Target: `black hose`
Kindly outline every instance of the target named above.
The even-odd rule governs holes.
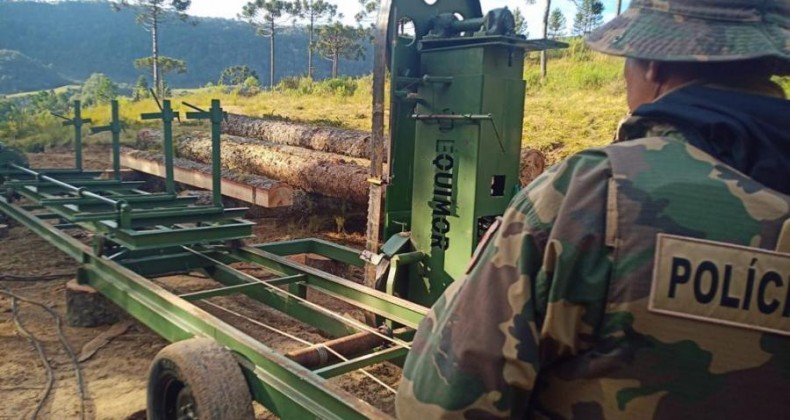
[[[16,297],[12,297],[12,310],[13,320],[17,328],[23,336],[27,338],[35,348],[45,368],[47,376],[47,383],[44,391],[31,418],[34,420],[38,418],[39,414],[50,394],[54,383],[54,376],[52,368],[47,358],[46,354],[40,341],[31,333],[25,328],[19,317],[17,301]]]
[[[72,273],[58,273],[49,275],[31,276],[24,276],[8,274],[4,273],[0,273],[0,281],[15,282],[37,282],[52,281],[69,277],[73,277],[75,275]]]
[[[40,307],[50,314],[55,321],[58,338],[69,357],[74,367],[76,377],[78,384],[78,391],[80,399],[80,419],[85,420],[85,389],[84,382],[80,365],[76,355],[67,340],[63,332],[62,321],[61,317],[50,307],[41,303],[21,297],[13,293],[6,288],[2,288],[5,290],[0,290],[0,294],[6,295],[12,299],[12,307],[16,300],[35,306]],[[38,408],[34,417],[38,416]]]

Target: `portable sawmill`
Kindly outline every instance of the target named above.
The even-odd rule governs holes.
[[[31,168],[24,154],[0,144],[0,213],[30,229],[82,264],[76,277],[173,344],[162,350],[152,364],[148,386],[148,416],[154,419],[222,418],[233,419],[251,418],[253,399],[281,418],[379,418],[387,415],[328,380],[383,362],[402,363],[419,322],[450,283],[461,278],[478,241],[519,190],[519,164],[525,91],[523,72],[526,52],[562,47],[560,43],[516,36],[514,16],[507,8],[483,13],[478,0],[383,0],[375,42],[372,142],[367,249],[362,251],[316,239],[249,245],[243,241],[252,237],[254,224],[243,219],[246,208],[224,208],[221,193],[220,127],[225,114],[217,100],[206,111],[195,107],[183,117],[212,122],[213,164],[211,204],[197,205],[194,197],[178,197],[174,173],[172,124],[180,115],[166,99],[157,111],[141,118],[162,121],[164,136],[165,191],[154,193],[141,191],[142,183],[121,179],[119,105],[114,102],[109,126],[92,128],[93,132],[110,131],[113,138],[113,168],[111,174],[83,169],[82,126],[91,122],[80,117],[79,102],[64,124],[74,126],[75,162],[73,169]],[[239,326],[212,314],[234,311],[214,304],[211,298],[243,295],[318,330],[330,339],[287,354],[272,349]],[[298,263],[288,256],[312,254],[365,270],[365,285]],[[155,279],[198,271],[217,283],[214,288],[181,294],[164,289]],[[368,322],[356,321],[307,300],[310,289],[369,313]],[[89,246],[74,238],[72,230],[88,231],[92,239]],[[252,275],[238,268],[240,263],[268,276]],[[383,128],[389,111],[389,134]],[[271,328],[259,321],[254,328]]]

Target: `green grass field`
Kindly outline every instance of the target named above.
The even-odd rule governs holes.
[[[547,79],[540,78],[538,55],[528,57],[525,68],[525,79],[527,83],[526,111],[524,116],[523,145],[545,152],[551,164],[583,149],[608,144],[613,138],[617,125],[627,113],[624,83],[622,79],[623,60],[594,53],[573,42],[570,49],[552,52]],[[224,108],[229,112],[253,116],[274,116],[312,123],[326,124],[352,129],[371,130],[371,95],[372,80],[369,76],[364,78],[314,82],[307,80],[290,79],[283,81],[275,91],[262,91],[254,95],[225,87],[210,87],[194,90],[179,90],[173,99],[174,109],[187,111],[182,102],[208,107],[212,99],[220,99]],[[50,118],[40,117],[39,130],[27,131],[34,133],[11,142],[25,146],[58,144],[69,138],[69,132],[59,127],[59,122]],[[151,99],[135,101],[129,98],[120,98],[122,119],[130,126],[123,138],[131,142],[137,129],[145,125],[139,120],[140,113],[157,111],[156,103]],[[109,105],[85,109],[83,115],[99,124],[104,124],[110,117]],[[185,122],[175,130],[192,129],[201,123]],[[91,136],[88,141],[109,142],[107,135]],[[779,81],[790,93],[790,77]]]

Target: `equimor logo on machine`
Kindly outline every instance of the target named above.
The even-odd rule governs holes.
[[[432,228],[431,247],[446,250],[449,248],[450,242],[447,236],[451,229],[450,223],[448,219],[452,214],[453,199],[454,193],[454,176],[455,164],[454,151],[454,140],[441,140],[437,140],[436,151],[437,155],[433,162],[435,170],[433,200],[429,203],[432,210]]]

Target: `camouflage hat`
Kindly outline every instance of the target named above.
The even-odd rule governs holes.
[[[790,69],[790,0],[633,0],[626,12],[590,34],[586,40],[592,49],[608,54],[649,60],[694,62],[707,61],[732,61],[774,57],[781,68],[776,71],[783,73]]]

